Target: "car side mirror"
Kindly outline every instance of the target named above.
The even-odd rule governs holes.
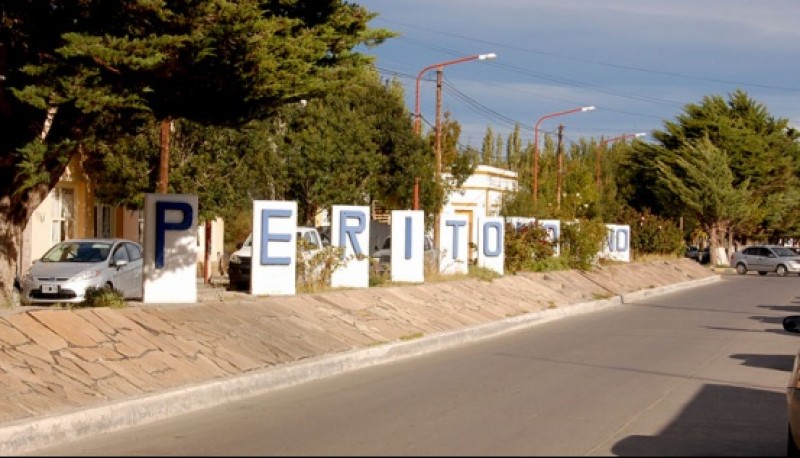
[[[126,260],[117,260],[115,261],[114,262],[114,266],[118,268],[124,267],[124,266],[128,264],[128,261]]]
[[[800,315],[791,315],[785,317],[782,322],[784,330],[794,333],[800,333]]]

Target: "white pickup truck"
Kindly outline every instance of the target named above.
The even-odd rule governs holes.
[[[250,233],[244,242],[237,245],[237,250],[230,257],[228,266],[229,284],[229,289],[240,290],[245,290],[250,288],[252,253],[252,233]],[[316,228],[304,226],[299,226],[297,229],[297,238],[298,242],[303,249],[302,254],[310,258],[323,248],[322,239]]]

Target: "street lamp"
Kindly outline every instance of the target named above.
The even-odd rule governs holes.
[[[611,143],[615,141],[633,137],[634,138],[644,137],[646,133],[641,132],[639,133],[629,134],[625,134],[615,137],[608,139],[602,139],[599,143],[597,148],[596,159],[596,183],[599,193],[602,187],[601,174],[601,170],[602,150],[605,148],[606,144]]]
[[[595,106],[585,106],[546,115],[538,119],[535,125],[534,132],[534,146],[532,178],[532,194],[534,206],[536,206],[538,199],[538,183],[539,161],[538,136],[539,126],[543,120],[555,117],[578,112],[584,112],[594,110]]]
[[[415,134],[420,134],[420,82],[423,75],[429,71],[435,68],[440,71],[446,66],[469,61],[476,60],[488,60],[496,58],[496,53],[488,53],[486,54],[478,54],[438,63],[427,66],[420,71],[416,79],[415,102],[415,113],[414,130]]]
[[[440,180],[442,168],[440,110],[441,110],[442,84],[443,67],[455,64],[476,60],[490,60],[496,58],[495,53],[473,55],[429,65],[421,70],[416,79],[414,134],[420,134],[420,82],[423,75],[427,72],[433,69],[437,70],[436,106],[435,135],[434,147],[435,151],[435,178]],[[434,248],[439,249],[440,245],[439,229],[440,213],[438,207],[434,216],[433,235]],[[415,183],[415,196],[418,195],[418,183]],[[418,202],[415,198],[415,210],[418,210]]]

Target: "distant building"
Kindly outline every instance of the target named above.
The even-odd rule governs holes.
[[[477,217],[499,216],[502,208],[503,197],[507,194],[516,192],[518,188],[518,173],[506,169],[485,165],[478,165],[474,172],[459,189],[452,191],[446,200],[442,213],[465,215],[468,220],[468,225],[471,243],[477,243]],[[451,178],[445,174],[445,179]]]

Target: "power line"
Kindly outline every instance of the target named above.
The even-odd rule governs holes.
[[[767,85],[757,83],[728,80],[691,75],[674,72],[644,68],[570,56],[535,49],[519,47],[475,38],[431,29],[379,17],[375,19],[427,32],[461,39],[516,51],[547,56],[562,59],[636,72],[654,74],[693,80],[766,89],[799,92],[800,88],[794,87]],[[402,36],[397,38],[414,44],[415,40]],[[430,49],[438,49],[425,43],[424,46]]]

